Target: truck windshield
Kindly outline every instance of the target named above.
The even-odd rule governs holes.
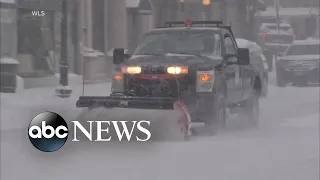
[[[208,32],[198,31],[167,31],[165,32],[148,34],[143,37],[140,43],[133,54],[134,55],[165,55],[169,53],[176,54],[186,55],[209,56],[216,56],[220,55],[221,51],[220,34],[217,32],[212,31]]]
[[[318,44],[314,44],[316,45],[293,45],[289,47],[286,53],[286,55],[290,56],[293,55],[318,55],[320,52],[320,45]]]

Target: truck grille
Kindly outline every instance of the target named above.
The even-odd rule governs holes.
[[[157,66],[145,65],[147,66],[142,66],[142,74],[166,74],[166,67],[164,66]]]
[[[175,80],[164,80],[154,79],[156,80],[141,79],[131,78],[129,77],[127,83],[128,81],[126,88],[128,94],[137,96],[142,97],[171,97],[175,98],[178,97],[178,93],[179,87],[178,83],[181,84]]]

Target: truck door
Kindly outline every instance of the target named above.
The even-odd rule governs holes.
[[[239,102],[242,98],[242,92],[243,94],[242,87],[242,80],[240,76],[240,70],[241,72],[240,66],[236,63],[238,62],[237,51],[235,42],[231,37],[231,36],[227,34],[224,39],[225,49],[227,55],[235,55],[230,57],[226,60],[229,62],[234,62],[231,64],[227,65],[225,72],[225,74],[227,78],[227,92],[228,94],[227,103],[234,103]]]

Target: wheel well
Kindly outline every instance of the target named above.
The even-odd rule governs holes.
[[[258,93],[259,96],[261,96],[262,90],[262,82],[260,77],[258,76],[257,75],[254,79],[253,85],[253,89],[257,92],[255,93]]]

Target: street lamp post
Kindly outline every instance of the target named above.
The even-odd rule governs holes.
[[[68,1],[66,0],[62,0],[61,19],[61,37],[60,56],[60,85],[56,90],[57,96],[61,97],[62,98],[67,98],[71,96],[72,90],[68,85],[68,45],[67,43],[68,39],[67,35],[68,33],[68,29],[67,24],[68,26],[67,14],[68,16],[67,10],[68,6]]]

